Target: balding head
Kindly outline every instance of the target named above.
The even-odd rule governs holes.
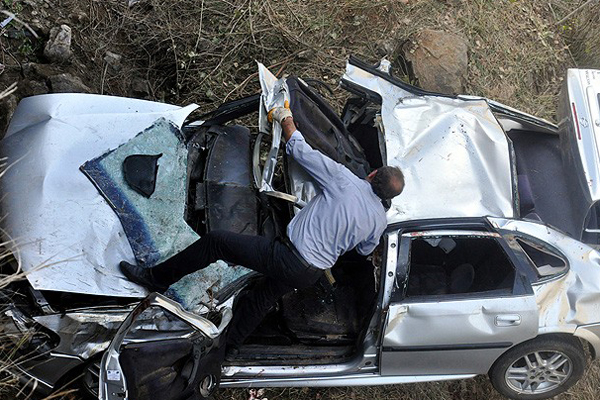
[[[384,200],[389,200],[400,194],[403,190],[405,185],[404,176],[401,170],[396,167],[385,166],[374,171],[366,178],[371,184],[372,189],[377,196]]]

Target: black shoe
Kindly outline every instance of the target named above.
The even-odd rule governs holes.
[[[125,276],[129,280],[142,286],[153,292],[157,292],[162,293],[168,289],[168,285],[161,284],[154,281],[151,270],[148,268],[143,268],[129,263],[125,261],[121,261],[119,265],[121,271]]]
[[[240,353],[239,348],[232,346],[231,347],[227,347],[225,357],[225,361],[231,362],[235,360],[239,354]]]

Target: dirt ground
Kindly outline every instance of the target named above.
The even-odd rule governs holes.
[[[95,93],[144,98],[183,105],[193,102],[199,104],[201,112],[213,109],[223,102],[255,93],[259,90],[255,61],[261,61],[275,73],[319,79],[334,88],[330,101],[339,108],[348,94],[337,87],[348,56],[352,54],[373,63],[386,56],[396,67],[395,75],[415,84],[419,83],[405,60],[403,50],[415,34],[427,28],[456,33],[465,39],[469,49],[465,93],[485,96],[543,118],[555,120],[555,102],[567,68],[574,67],[600,68],[600,2],[584,0],[370,0],[315,1],[308,0],[0,0],[0,19],[17,17],[0,28],[0,92],[17,83],[13,94],[0,93],[0,130],[4,130],[10,115],[21,97],[56,91],[58,87],[53,77],[66,73],[80,80],[83,90]],[[274,399],[500,399],[485,377],[465,381],[378,387],[315,389],[268,389],[263,397]],[[72,58],[53,62],[44,55],[44,47],[52,28],[67,24],[72,30]],[[576,387],[559,398],[564,399],[592,400],[600,397],[600,369],[597,362]],[[217,399],[244,399],[249,397],[246,390],[221,390]],[[0,388],[10,386],[11,382],[0,380]]]

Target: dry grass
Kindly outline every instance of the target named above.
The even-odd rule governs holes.
[[[78,75],[96,92],[130,96],[136,80],[143,79],[149,82],[151,98],[178,104],[197,102],[205,112],[225,101],[258,92],[255,60],[263,63],[279,74],[292,74],[319,79],[335,87],[349,55],[354,54],[374,63],[384,56],[401,65],[401,44],[426,27],[462,34],[470,46],[466,93],[486,96],[536,115],[550,119],[554,117],[556,96],[566,69],[573,66],[600,67],[600,4],[588,4],[567,19],[563,19],[584,4],[584,0],[410,0],[406,3],[396,0],[355,0],[333,1],[276,0],[142,0],[130,9],[125,0],[59,0],[48,14],[34,6],[36,0],[25,2],[2,0],[2,6],[7,6],[25,21],[31,21],[31,11],[41,12],[37,18],[52,18],[51,26],[65,22],[73,27],[75,62],[63,68]],[[487,380],[482,377],[466,381],[359,388],[305,389],[269,389],[265,395],[270,399],[376,399],[392,397],[398,399],[500,399]],[[31,39],[13,44],[2,37],[2,62],[6,64],[36,60],[43,45]],[[600,391],[600,367],[596,362],[580,383],[560,399],[596,400]],[[106,50],[124,55],[120,68],[114,69],[102,61]],[[248,397],[244,390],[224,390],[217,399],[243,399]],[[347,95],[337,87],[330,100],[339,108]],[[0,378],[0,394],[14,383]],[[7,350],[0,346],[0,357]],[[12,398],[13,393],[2,398]]]
[[[554,103],[565,69],[576,64],[574,53],[587,55],[586,64],[600,66],[598,56],[597,11],[598,5],[586,7],[560,25],[555,24],[581,4],[570,0],[536,1],[501,0],[493,2],[485,0],[427,0],[403,2],[394,0],[321,2],[293,0],[266,1],[252,0],[182,0],[178,1],[144,0],[129,9],[123,0],[69,2],[68,7],[83,16],[74,42],[80,60],[93,60],[86,67],[87,82],[107,93],[126,95],[135,77],[146,78],[151,84],[152,97],[178,104],[197,102],[206,111],[223,102],[258,91],[255,60],[263,62],[277,72],[315,78],[336,86],[349,54],[356,54],[374,63],[384,55],[401,64],[401,44],[413,34],[425,28],[432,28],[459,33],[466,38],[470,46],[467,93],[486,96],[542,117],[553,118]],[[124,67],[116,71],[104,64],[101,59],[107,50],[125,55]],[[332,100],[338,107],[346,95],[338,90]]]

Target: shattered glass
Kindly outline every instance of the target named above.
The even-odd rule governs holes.
[[[167,259],[196,241],[199,237],[185,222],[183,217],[186,201],[186,175],[187,151],[181,131],[173,124],[161,118],[148,128],[123,145],[85,163],[81,168],[107,200],[120,219],[139,265],[150,267]],[[158,162],[155,191],[149,199],[131,187],[125,179],[123,164],[126,158],[132,155],[144,155],[154,156],[162,154]]]

